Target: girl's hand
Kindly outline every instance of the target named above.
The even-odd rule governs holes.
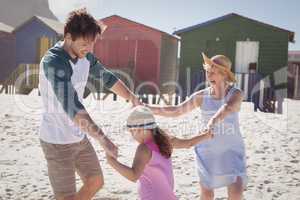
[[[110,155],[106,153],[106,158],[108,163],[111,164],[112,162],[113,161],[117,159],[115,158]]]
[[[213,130],[207,130],[207,129],[203,131],[203,135],[207,138],[205,139],[211,139],[215,136],[214,135],[212,131]]]
[[[113,143],[105,136],[103,136],[99,142],[100,142],[100,144],[103,148],[107,155],[111,156],[109,157],[117,158],[118,154],[118,147]]]
[[[214,119],[213,118],[209,120],[206,126],[205,130],[209,131],[209,132],[213,131],[214,123]]]

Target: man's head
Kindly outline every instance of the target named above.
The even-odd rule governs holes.
[[[94,44],[97,38],[101,33],[101,28],[99,24],[87,11],[87,10],[83,8],[84,9],[79,9],[71,12],[68,17],[64,28],[64,39],[67,44],[70,48],[71,54],[72,54],[77,57],[81,58],[85,57],[87,53],[92,51],[93,49]]]

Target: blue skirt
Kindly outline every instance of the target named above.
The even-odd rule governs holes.
[[[246,160],[244,144],[241,137],[240,138],[234,137],[216,137],[211,140],[198,145],[195,148],[197,168],[197,171],[200,179],[200,183],[205,187],[209,189],[213,189],[228,186],[236,181],[237,177],[241,177],[244,187],[246,187],[247,181],[246,164]]]

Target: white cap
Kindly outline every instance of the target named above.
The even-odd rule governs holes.
[[[127,127],[130,128],[137,128],[152,129],[157,127],[157,125],[153,114],[151,110],[148,108],[144,106],[137,106],[133,108],[129,115],[127,119]]]

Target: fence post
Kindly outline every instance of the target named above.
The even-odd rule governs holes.
[[[299,80],[299,65],[294,65],[296,69],[295,81],[294,94],[294,99],[298,99],[298,94]]]
[[[113,101],[117,101],[117,96],[114,92],[113,95]]]
[[[248,98],[248,92],[249,78],[249,74],[245,74],[244,79],[244,100],[247,100]]]
[[[264,79],[260,80],[260,84],[259,99],[259,108],[262,109],[263,109],[264,105],[264,80],[262,80]]]

